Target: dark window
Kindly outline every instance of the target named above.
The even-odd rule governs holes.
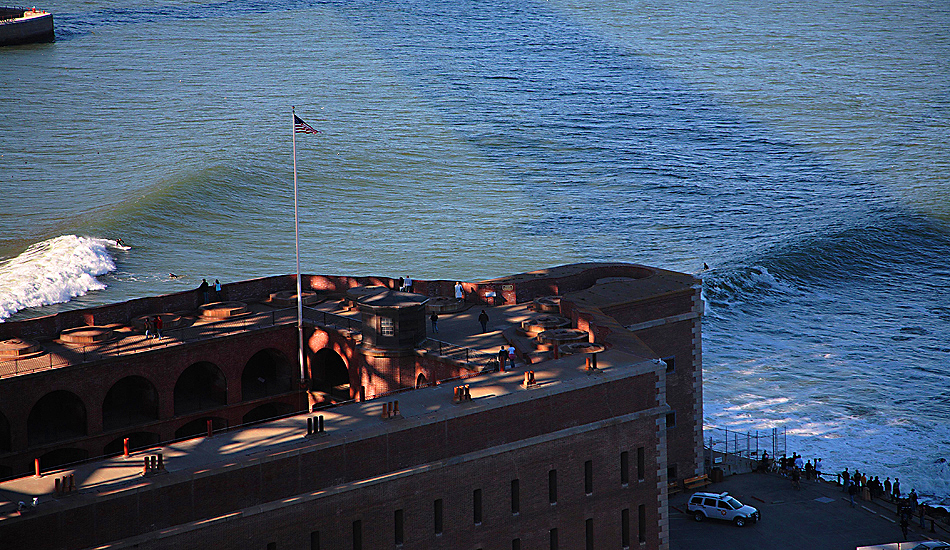
[[[361,520],[355,520],[352,525],[353,537],[353,550],[362,550],[362,524]]]
[[[586,550],[594,550],[594,538],[593,519],[591,518],[586,520],[585,530],[586,532]]]
[[[638,541],[642,543],[646,541],[646,520],[645,505],[638,505]]]
[[[638,480],[643,481],[645,477],[645,451],[644,447],[639,447],[637,450],[637,468]]]
[[[267,544],[267,550],[276,550],[277,547],[276,542],[271,542]]]
[[[516,479],[511,481],[511,510],[512,514],[518,514],[520,511],[520,484],[518,479]]]
[[[443,530],[443,499],[438,499],[434,501],[434,522],[435,528],[434,530],[436,535],[442,534]]]
[[[313,531],[310,535],[310,550],[320,550],[320,531]]]
[[[661,358],[667,364],[666,371],[667,373],[674,372],[675,368],[675,358],[676,357],[672,356]]]
[[[676,465],[674,464],[668,466],[668,481],[675,481],[677,478],[677,472]]]
[[[482,523],[482,489],[476,489],[473,493],[473,511],[474,523],[477,525]]]
[[[591,460],[587,460],[584,465],[585,492],[588,495],[592,494],[593,490],[593,483],[592,462]]]
[[[549,533],[550,545],[550,550],[558,550],[558,532],[557,528],[552,528]]]
[[[671,428],[675,426],[676,424],[676,417],[675,412],[671,412],[666,415],[666,426],[667,428]]]
[[[512,544],[511,546],[512,550],[521,550],[521,543],[520,539],[517,538],[512,540]]]
[[[395,525],[395,544],[399,545],[404,543],[404,511],[401,509],[395,511],[394,517]]]
[[[557,501],[557,470],[549,470],[549,502],[554,505]]]
[[[623,509],[621,512],[621,537],[622,547],[627,548],[630,546],[630,518],[629,509]]]
[[[625,451],[621,452],[620,459],[620,476],[622,485],[627,485],[629,482],[629,453]]]

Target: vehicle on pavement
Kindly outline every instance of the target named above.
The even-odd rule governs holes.
[[[921,543],[916,546],[914,546],[912,550],[950,550],[950,543],[939,541],[926,541]]]
[[[733,522],[736,526],[741,527],[747,523],[757,523],[761,518],[761,514],[756,508],[743,504],[727,493],[711,493],[699,492],[692,495],[688,502],[687,508],[697,522],[709,518],[718,519]]]

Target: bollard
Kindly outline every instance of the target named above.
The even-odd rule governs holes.
[[[41,476],[40,465],[40,460],[39,458],[35,458],[34,464],[35,468],[35,477],[43,477]]]
[[[361,385],[359,391],[359,398],[360,402],[362,402],[366,401],[365,390],[365,386]]]
[[[387,404],[383,403],[381,407],[381,412],[380,416],[383,420],[387,418]]]
[[[61,492],[61,486],[60,479],[58,478],[54,480],[54,482],[55,494],[59,495]]]
[[[464,398],[466,401],[470,401],[471,399],[470,389],[469,385],[465,385],[464,388]]]
[[[455,387],[454,390],[453,401],[455,402],[459,402],[460,400],[460,387]]]
[[[394,403],[393,416],[395,417],[399,416],[399,402],[397,399]]]
[[[124,438],[123,441],[124,457],[128,457],[130,456],[129,449],[129,438]]]
[[[213,434],[212,421],[211,419],[207,420],[207,437],[212,437]]]
[[[160,471],[164,471],[165,469],[163,457],[163,453],[160,453],[157,455],[158,459],[158,468]]]
[[[591,361],[592,369],[595,370],[598,368],[597,365],[597,353],[593,353],[590,357],[591,357]]]
[[[151,466],[151,470],[157,470],[157,456],[153,454],[150,458]]]
[[[314,430],[313,429],[313,419],[312,417],[308,417],[307,422],[307,434],[309,435],[313,434]]]
[[[321,415],[318,418],[318,430],[320,433],[324,433],[324,417],[325,416]]]
[[[530,385],[530,381],[529,372],[531,371],[528,371],[524,373],[524,386],[526,386],[526,387]]]
[[[75,490],[75,474],[70,474],[69,477],[69,492],[71,492]]]
[[[146,455],[146,457],[143,457],[143,463],[144,461],[143,470],[143,475],[147,475],[149,471],[149,459]]]

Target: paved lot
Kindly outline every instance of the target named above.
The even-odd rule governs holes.
[[[695,490],[670,497],[670,550],[853,550],[857,547],[902,541],[902,536],[893,506],[887,503],[856,501],[856,507],[852,509],[845,494],[837,485],[802,481],[802,490],[793,489],[789,480],[775,474],[751,473],[727,477],[724,481],[710,485],[700,490],[708,492],[728,492],[745,504],[756,507],[762,513],[762,520],[757,524],[738,528],[730,523],[708,520],[698,523],[687,513],[687,499]],[[931,533],[913,526],[908,540],[919,541],[935,538],[945,540],[949,536],[946,532]]]

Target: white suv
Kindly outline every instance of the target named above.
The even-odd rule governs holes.
[[[687,507],[696,521],[701,521],[707,517],[734,522],[740,528],[748,522],[754,523],[760,520],[761,514],[756,508],[743,504],[725,492],[717,494],[700,492],[692,495],[689,500]]]

